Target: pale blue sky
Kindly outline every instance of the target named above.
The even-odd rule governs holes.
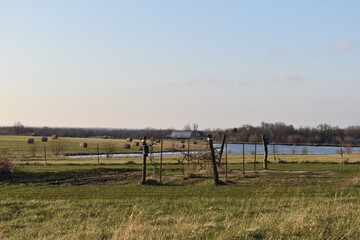
[[[149,127],[162,128],[182,128],[185,124],[196,122],[203,128],[221,128],[236,127],[246,124],[258,125],[262,122],[283,122],[297,126],[315,126],[321,122],[344,127],[351,125],[360,125],[360,113],[357,106],[360,101],[360,64],[359,57],[360,35],[360,1],[219,1],[202,0],[162,1],[19,1],[0,1],[0,125],[12,125],[16,121],[32,126],[139,128]]]

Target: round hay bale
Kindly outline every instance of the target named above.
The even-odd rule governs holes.
[[[32,133],[32,136],[37,136],[37,133]]]
[[[196,139],[194,142],[193,140],[193,144],[196,145],[197,143]]]
[[[56,140],[57,138],[58,140],[58,135],[52,135],[52,139]]]
[[[41,139],[42,142],[47,142],[48,140],[48,138],[46,137],[42,137],[42,141]]]
[[[131,147],[131,145],[129,144],[125,144],[123,145],[124,149],[130,149]]]
[[[185,144],[181,144],[180,143],[179,148],[185,148]]]
[[[133,145],[135,146],[139,146],[141,144],[138,142],[134,142]]]
[[[159,143],[162,141],[159,139],[157,139],[156,142]]]
[[[137,149],[142,151],[143,149],[143,145],[141,145],[138,147],[139,148]]]
[[[88,143],[84,142],[85,143],[80,143],[80,147],[83,148],[87,148],[88,147]]]
[[[134,140],[131,138],[127,138],[127,140],[126,138],[127,142],[132,142]]]
[[[27,142],[29,143],[27,144],[34,144],[34,138],[29,138]]]
[[[185,143],[185,140],[181,140],[181,143]]]

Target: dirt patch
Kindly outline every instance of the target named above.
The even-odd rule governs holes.
[[[122,181],[127,179],[136,178],[140,177],[142,173],[140,170],[132,169],[117,169],[97,168],[95,169],[86,170],[68,171],[57,172],[37,173],[24,173],[14,174],[2,176],[0,180],[0,184],[15,184],[34,183],[38,184],[61,185],[84,185]]]

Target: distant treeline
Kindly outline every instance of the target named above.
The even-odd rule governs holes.
[[[220,141],[224,133],[231,142],[261,142],[261,135],[265,135],[277,143],[292,144],[340,144],[338,143],[360,145],[360,126],[350,126],[346,128],[333,127],[328,124],[321,124],[315,127],[304,127],[296,128],[292,125],[287,125],[281,122],[273,123],[268,123],[262,122],[260,126],[244,125],[237,128],[225,129],[208,129],[204,130],[205,134],[211,133],[216,141]],[[165,138],[170,135],[173,129],[156,129],[152,128],[138,129],[118,129],[96,128],[60,128],[44,127],[40,128],[26,127],[19,123],[15,123],[13,127],[0,127],[0,135],[30,135],[35,134],[39,136],[45,136],[58,135],[64,137],[99,137],[122,138],[141,138],[145,136],[156,139]]]

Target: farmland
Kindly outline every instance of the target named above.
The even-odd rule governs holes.
[[[360,231],[357,226],[360,222],[360,164],[356,164],[359,157],[355,154],[347,156],[353,164],[339,164],[341,158],[337,155],[279,155],[287,163],[275,163],[270,156],[269,170],[262,170],[261,162],[256,163],[255,173],[253,164],[254,154],[246,155],[245,175],[243,175],[242,155],[228,155],[228,179],[225,183],[225,169],[223,165],[220,169],[220,178],[225,184],[218,186],[214,186],[209,167],[194,175],[183,173],[183,166],[177,163],[183,156],[164,156],[163,176],[161,184],[153,165],[148,166],[148,179],[153,180],[147,185],[141,185],[141,157],[131,157],[102,159],[99,165],[95,158],[75,159],[60,157],[49,159],[47,166],[40,158],[18,158],[14,159],[20,166],[20,172],[9,174],[0,174],[0,239],[201,239],[360,239]],[[155,162],[159,164],[159,159],[155,157]],[[259,154],[256,159],[262,160]]]

